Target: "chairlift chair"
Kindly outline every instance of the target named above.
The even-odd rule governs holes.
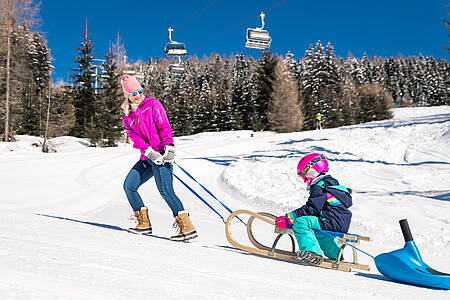
[[[169,43],[166,44],[165,51],[166,56],[187,56],[187,53],[185,45],[183,43],[175,42],[177,41],[172,41],[171,34],[173,31],[173,30],[170,26],[168,30],[169,34]]]
[[[259,15],[261,16],[262,26],[261,28],[248,28],[247,31],[245,47],[249,48],[258,49],[266,49],[270,47],[271,42],[271,38],[268,31],[263,29],[265,24],[264,21],[265,14],[263,12]]]
[[[249,48],[258,49],[266,49],[270,47],[271,42],[271,38],[267,30],[252,29],[248,28],[250,29],[247,29],[247,36],[246,40],[245,47]]]
[[[181,57],[178,56],[178,62],[169,65],[169,77],[172,78],[179,79],[183,76],[185,69],[183,65],[182,64]]]
[[[169,77],[171,78],[180,79],[183,75],[185,70],[183,66],[180,64],[172,64],[170,65],[169,66]]]
[[[165,52],[166,56],[187,56],[187,51],[184,44],[183,43],[171,42],[167,44],[165,48]]]

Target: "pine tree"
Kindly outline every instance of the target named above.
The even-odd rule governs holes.
[[[299,79],[300,93],[300,98],[303,105],[302,110],[304,114],[304,129],[310,130],[314,128],[315,120],[314,121],[315,116],[320,110],[319,104],[316,100],[316,96],[317,92],[315,89],[315,85],[313,76],[315,67],[315,61],[314,48],[312,44],[310,44],[309,49],[305,51],[305,53],[300,63],[301,67],[301,71]]]
[[[428,101],[430,105],[434,106],[441,105],[445,105],[449,100],[448,86],[445,85],[445,80],[444,76],[449,76],[448,73],[445,75],[440,71],[445,71],[445,65],[441,59],[439,66],[433,57],[426,57],[427,73],[427,91]]]
[[[72,87],[68,86],[64,86],[62,82],[57,84],[52,85],[50,95],[50,105],[49,124],[48,129],[47,136],[51,138],[52,137],[63,136],[68,135],[73,126],[75,122],[75,109],[73,105],[72,97],[73,93],[72,91]],[[46,103],[45,110],[47,110],[48,104],[48,99],[46,96]]]
[[[400,83],[399,85],[400,80],[399,78],[400,74],[399,67],[400,69],[397,59],[393,58],[394,57],[389,57],[385,62],[384,68],[387,75],[386,83],[387,87],[393,98],[395,104],[401,105],[400,104],[400,102],[401,98],[399,97]]]
[[[324,59],[322,75],[324,78],[325,86],[320,88],[319,96],[319,100],[322,104],[322,117],[323,115],[322,123],[328,127],[326,128],[334,128],[342,125],[341,108],[343,100],[342,97],[342,93],[340,89],[341,85],[341,79],[339,76],[337,61],[336,57],[334,53],[334,48],[328,40]]]
[[[101,146],[112,147],[116,146],[122,135],[122,125],[120,111],[120,107],[123,97],[119,83],[120,73],[119,75],[115,61],[110,48],[108,53],[105,57],[106,61],[103,65],[104,72],[102,75],[102,88],[97,105],[96,114],[94,120],[94,126],[90,129],[100,132],[100,139],[99,141]],[[94,139],[99,135],[94,134]],[[95,142],[95,139],[90,143]]]
[[[232,80],[232,68],[227,58],[222,58],[217,54],[213,54],[208,61],[206,70],[207,74],[206,78],[208,80],[211,91],[212,103],[211,110],[216,112],[216,116],[214,116],[214,121],[212,125],[215,130],[230,130],[235,128],[237,121],[233,113],[232,102],[231,84]]]
[[[303,102],[303,111],[305,116],[304,125],[305,129],[313,129],[315,125],[315,117],[317,113],[321,114],[331,128],[339,124],[338,120],[342,119],[340,115],[340,109],[342,98],[340,89],[341,85],[339,75],[337,62],[332,45],[328,42],[326,50],[319,40],[314,49],[311,44],[310,47],[305,53],[302,64],[303,64],[302,71],[300,78],[301,86],[301,98]]]
[[[392,106],[392,97],[388,91],[383,89],[379,86],[372,84],[367,84],[359,87],[360,101],[360,114],[358,119],[359,123],[368,122],[387,119],[392,118],[392,113],[390,109]]]
[[[235,129],[239,130],[243,129],[247,130],[251,129],[252,123],[251,124],[252,110],[252,102],[254,86],[254,61],[250,58],[246,59],[242,53],[235,56],[232,72],[232,95],[231,97],[232,101],[231,105],[233,112],[232,112],[235,122]]]
[[[88,128],[92,125],[95,112],[95,106],[96,98],[95,91],[93,86],[94,82],[94,71],[93,60],[94,58],[92,54],[94,45],[88,35],[87,26],[79,46],[77,49],[80,53],[74,58],[78,66],[79,67],[71,69],[78,73],[71,76],[75,81],[76,88],[74,90],[73,98],[75,110],[75,124],[71,131],[71,135],[78,137],[86,137]]]
[[[409,92],[409,88],[411,79],[411,71],[405,59],[401,59],[399,62],[399,80],[398,89],[397,95],[399,95],[399,100],[398,102],[400,106],[410,106],[412,102]]]
[[[211,88],[207,78],[209,73],[207,71],[201,79],[201,90],[200,97],[196,103],[196,110],[195,108],[196,115],[193,121],[193,133],[197,133],[201,132],[210,131],[213,119],[213,104],[214,92]]]
[[[46,95],[48,92],[50,80],[50,73],[52,69],[50,53],[45,41],[36,31],[32,34],[30,33],[28,38],[27,67],[31,74],[30,88],[27,97],[24,97],[21,102],[23,110],[22,108],[20,127],[20,132],[24,134],[35,135],[43,135],[43,130],[46,111],[44,108],[46,107],[45,103]]]
[[[272,99],[271,98],[273,94],[273,83],[275,76],[275,66],[277,61],[275,57],[273,57],[271,52],[265,51],[261,56],[257,62],[256,79],[256,97],[252,101],[253,110],[252,123],[253,130],[257,131],[262,130],[266,130],[269,126],[267,115],[268,111],[268,106]]]
[[[185,73],[182,80],[177,81],[176,89],[178,90],[178,94],[176,98],[171,99],[170,109],[167,110],[170,122],[174,131],[174,135],[179,136],[193,134],[194,132],[194,121],[197,116],[197,107],[195,104],[200,97],[201,83],[201,72],[198,70],[199,66],[198,58],[194,57],[187,60],[185,64]]]
[[[346,62],[347,65],[348,63],[348,72],[351,76],[353,80],[353,81],[356,85],[360,85],[364,83],[364,71],[361,63],[357,58],[353,57],[349,57]]]
[[[437,63],[437,72],[440,79],[439,80],[439,85],[437,89],[437,94],[438,94],[441,101],[440,105],[450,105],[450,64],[444,59],[440,58]]]
[[[362,84],[369,84],[373,82],[372,71],[371,61],[370,61],[366,52],[364,52],[363,55],[363,57],[361,61],[362,73]]]
[[[11,81],[17,88],[13,96],[21,95],[17,101],[15,106],[12,110],[17,117],[14,118],[13,127],[16,128],[18,134],[28,134],[39,135],[39,108],[37,99],[35,98],[33,76],[33,69],[37,69],[35,60],[32,53],[29,53],[33,50],[30,44],[32,45],[32,34],[26,26],[18,26],[14,31],[12,37],[12,45],[18,52],[13,51],[13,55],[14,57],[11,63],[12,67],[11,72]]]
[[[409,81],[408,92],[414,105],[424,105],[426,101],[426,74],[426,70],[425,60],[421,54],[417,57],[411,57],[407,59],[407,64],[410,71],[410,76]]]
[[[383,58],[379,58],[372,56],[371,63],[372,83],[385,87],[386,75],[385,71],[384,70],[384,60]]]

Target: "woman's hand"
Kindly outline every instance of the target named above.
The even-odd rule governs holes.
[[[150,159],[153,160],[151,161],[157,165],[162,165],[164,162],[163,156],[152,148],[150,147],[148,147],[145,152],[144,155]]]
[[[163,155],[163,159],[165,163],[169,163],[171,164],[174,162],[175,158],[175,147],[171,145],[167,145],[163,148],[165,149],[165,153]]]

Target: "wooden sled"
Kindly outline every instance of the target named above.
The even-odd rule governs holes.
[[[275,222],[276,216],[269,213],[261,212],[257,213],[247,210],[236,210],[226,219],[225,227],[226,237],[231,244],[237,248],[248,252],[281,260],[289,261],[294,263],[301,264],[296,258],[296,244],[292,229],[287,229],[276,227]],[[344,242],[351,245],[358,245],[362,241],[370,241],[369,237],[352,234],[334,233],[342,237],[338,237],[339,243],[342,244],[337,259],[333,260],[325,259],[324,262],[316,266],[324,268],[349,272],[353,269],[358,269],[367,271],[371,268],[367,265],[359,264],[357,261],[358,256],[356,250],[352,247],[353,257],[353,262],[340,261],[346,244],[342,243]],[[275,227],[275,233],[278,234],[271,248],[258,242],[255,238],[252,231],[252,224],[255,219],[258,219],[269,224],[274,225]],[[243,215],[244,214],[250,215],[246,226],[248,238],[254,247],[247,246],[240,243],[233,239],[230,229],[232,220],[239,215]],[[292,246],[292,251],[277,249],[276,247],[280,239],[284,235],[289,236]]]

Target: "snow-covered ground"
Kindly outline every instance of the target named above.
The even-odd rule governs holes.
[[[450,291],[428,289],[393,282],[380,275],[371,258],[360,253],[360,261],[371,264],[371,271],[346,273],[298,265],[251,255],[232,247],[226,239],[221,219],[176,180],[175,188],[199,233],[199,238],[190,243],[171,242],[168,238],[173,233],[171,212],[158,193],[153,180],[141,187],[140,192],[149,208],[154,236],[140,236],[127,233],[124,229],[135,224],[127,218],[132,213],[122,188],[124,177],[140,155],[129,145],[104,149],[87,147],[86,141],[69,137],[54,138],[58,153],[44,154],[32,143],[39,143],[39,138],[19,136],[16,143],[0,143],[0,299],[450,299]],[[206,133],[176,138],[177,162],[232,209],[247,209],[281,214],[303,205],[307,196],[305,185],[296,177],[296,166],[300,157],[309,152],[321,152],[329,157],[332,175],[354,191],[353,219],[350,232],[371,236],[373,241],[359,246],[374,255],[401,248],[404,244],[398,220],[407,218],[417,245],[425,261],[438,270],[450,273],[450,111],[448,107],[395,109],[395,119],[333,129],[285,134],[243,131],[235,132]],[[193,187],[224,216],[229,216],[226,210],[175,167],[175,172]],[[258,237],[269,242],[275,237],[270,227],[258,229]],[[245,238],[245,227],[237,221],[231,228],[236,238]],[[347,249],[343,256],[351,258],[351,251]]]

